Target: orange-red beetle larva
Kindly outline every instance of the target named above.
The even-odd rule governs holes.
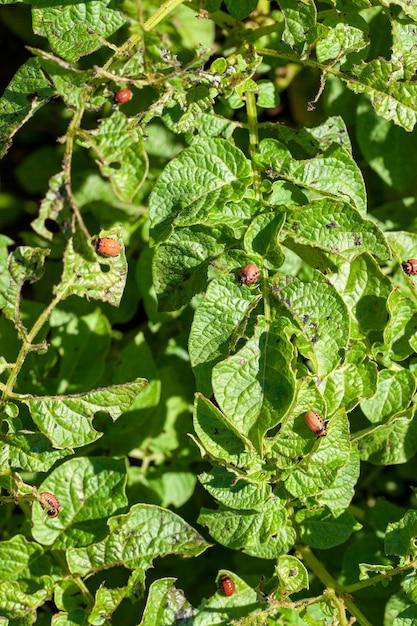
[[[57,517],[60,511],[61,507],[59,502],[55,495],[49,492],[41,492],[39,495],[39,502],[42,507],[47,513],[48,517],[52,518]]]
[[[108,257],[115,257],[119,255],[121,248],[120,243],[116,240],[112,238],[108,237],[104,237],[95,239],[94,245],[95,249],[100,255]]]
[[[310,410],[306,412],[305,418],[305,422],[308,428],[313,432],[319,437],[326,436],[327,432],[326,431],[326,426],[324,421],[322,417],[315,411]]]
[[[222,575],[220,578],[219,585],[219,589],[222,595],[229,597],[230,596],[234,594],[235,590],[235,584],[233,580],[227,575]]]
[[[254,264],[248,264],[242,268],[241,272],[238,279],[241,284],[246,284],[246,285],[254,283],[258,278],[260,274],[259,268]]]
[[[417,273],[417,259],[411,259],[401,264],[404,272],[408,275],[416,275]]]
[[[126,88],[119,91],[114,95],[115,102],[119,104],[123,104],[131,100],[133,94],[131,90]]]

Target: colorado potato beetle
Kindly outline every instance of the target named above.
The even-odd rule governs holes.
[[[240,283],[248,285],[254,283],[258,278],[260,274],[259,268],[254,264],[248,264],[242,268],[241,272],[238,279]]]
[[[313,432],[319,437],[325,436],[327,435],[325,422],[321,416],[315,411],[310,410],[305,413],[305,422],[308,428]]]
[[[95,249],[100,255],[108,257],[115,257],[119,255],[121,248],[120,243],[116,240],[112,238],[108,237],[104,237],[95,239],[94,245]]]
[[[52,518],[57,517],[60,511],[61,507],[59,502],[55,495],[49,492],[43,492],[39,494],[39,502],[42,507],[47,513],[48,517]]]
[[[408,275],[416,275],[417,273],[417,259],[411,259],[401,264],[404,272]]]
[[[131,100],[133,94],[131,90],[126,88],[119,91],[114,95],[114,99],[116,103],[121,104],[123,104]]]
[[[222,595],[227,596],[227,597],[232,596],[235,592],[235,584],[233,580],[227,575],[222,575],[220,578],[219,585],[219,589]]]

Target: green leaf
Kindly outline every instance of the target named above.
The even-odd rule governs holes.
[[[393,40],[392,45],[392,53],[391,62],[400,64],[404,69],[404,77],[408,80],[413,80],[417,61],[416,49],[415,46],[416,40],[415,23],[417,19],[417,12],[414,7],[408,5],[406,1],[398,0],[392,3],[397,4],[402,7],[406,15],[408,14],[411,18],[410,20],[404,19],[399,19],[395,15],[390,15]]]
[[[211,396],[211,373],[214,365],[226,357],[233,349],[248,323],[250,314],[261,297],[258,291],[245,288],[238,284],[235,277],[225,276],[220,276],[209,283],[205,296],[196,310],[191,327],[189,339],[189,350],[191,362],[197,382],[197,387],[204,395]]]
[[[229,142],[219,139],[210,139],[195,144],[182,152],[166,166],[153,188],[149,201],[149,211],[151,223],[150,236],[154,244],[165,241],[176,227],[207,223],[212,214],[221,213],[226,202],[236,202],[240,201],[251,182],[251,171],[250,164],[241,151]]]
[[[263,611],[266,607],[265,602],[261,600],[258,593],[253,589],[243,580],[233,572],[227,570],[221,569],[218,576],[217,585],[219,585],[220,576],[225,575],[231,578],[235,585],[235,592],[232,596],[226,597],[218,589],[208,600],[204,599],[192,620],[193,625],[198,626],[213,626],[223,624],[230,624],[242,622],[246,622],[250,626],[255,626],[260,623],[259,619],[263,620]]]
[[[210,473],[203,473],[198,477],[200,482],[207,491],[220,503],[232,509],[254,509],[261,508],[266,501],[271,497],[271,486],[262,482],[258,484],[247,481],[242,477],[238,478],[223,467],[214,467]]]
[[[149,469],[145,478],[143,478],[143,473],[137,468],[130,468],[129,477],[139,475],[139,482],[144,483],[146,490],[150,491],[158,497],[155,503],[159,504],[165,508],[172,506],[178,508],[184,505],[193,495],[196,486],[197,478],[194,473],[190,472],[170,471],[162,471],[159,469]],[[139,470],[137,473],[133,470]]]
[[[378,372],[378,376],[377,389],[375,395],[370,398],[361,401],[360,406],[369,421],[373,423],[380,423],[385,422],[392,416],[408,408],[416,389],[416,382],[413,373],[408,370],[389,370],[385,369]]]
[[[76,61],[82,56],[89,54],[102,46],[103,40],[109,37],[126,22],[121,13],[110,8],[111,0],[91,0],[86,3],[78,3],[74,5],[63,5],[59,7],[45,7],[39,8],[35,6],[32,11],[33,21],[33,29],[36,34],[47,38],[53,50],[60,56],[68,61]]]
[[[36,543],[28,542],[26,538],[16,533],[11,539],[0,542],[0,581],[12,580],[17,581],[31,580],[41,582],[41,578],[50,571],[51,565],[48,556],[44,555],[43,549]]]
[[[258,90],[257,105],[263,108],[271,108],[279,106],[280,100],[279,92],[276,86],[272,81],[260,79],[257,83]]]
[[[58,395],[67,394],[93,387],[98,384],[105,370],[104,358],[109,348],[111,329],[108,319],[103,315],[99,308],[87,315],[83,316],[71,316],[67,323],[52,333],[50,344],[60,353],[59,370],[56,378],[50,378],[47,391],[52,390]]]
[[[373,577],[368,574],[378,574],[385,573],[393,569],[393,567],[385,564],[376,564],[360,563],[359,566],[360,573],[359,580],[368,580]]]
[[[291,366],[294,350],[293,345],[284,334],[285,322],[281,317],[275,315],[269,322],[264,316],[258,316],[253,337],[235,354],[218,363],[213,369],[212,377],[213,391],[219,407],[242,434],[251,440],[256,449],[260,452],[262,448],[262,440],[266,432],[280,422],[291,405],[294,394],[294,376]]]
[[[238,20],[244,19],[253,11],[254,11],[257,5],[257,0],[225,0],[226,7],[232,16]]]
[[[57,92],[61,97],[67,106],[73,109],[82,109],[86,104],[86,99],[88,92],[88,84],[92,77],[92,71],[82,71],[66,63],[61,59],[45,51],[34,48],[30,48],[31,52],[35,55],[39,57],[41,67],[46,71]]]
[[[355,433],[355,439],[357,440],[361,458],[377,465],[385,465],[405,463],[413,457],[417,451],[417,425],[411,410],[393,418],[385,424],[381,424],[371,429]]]
[[[16,427],[16,419],[9,419],[4,421],[8,428],[7,434],[4,438],[4,444],[0,444],[0,466],[23,470],[31,472],[46,472],[59,460],[71,454],[72,450],[55,450],[47,437],[38,432],[33,432]]]
[[[296,538],[295,532],[288,519],[284,502],[273,496],[260,510],[242,510],[238,511],[221,506],[216,512],[203,508],[197,522],[207,527],[212,537],[219,543],[231,549],[240,550],[249,555],[265,559],[275,559],[284,554],[294,545]]]
[[[126,459],[113,459],[96,457],[84,458],[80,457],[67,460],[51,473],[38,489],[39,492],[48,491],[56,496],[61,506],[61,511],[57,517],[49,518],[37,503],[33,505],[32,516],[32,534],[35,540],[44,545],[54,545],[54,549],[63,549],[69,546],[81,546],[101,539],[106,533],[106,522],[111,515],[126,508],[127,500],[124,492],[126,483]]]
[[[152,505],[138,504],[133,506],[127,514],[111,518],[108,522],[109,529],[107,537],[101,542],[82,548],[70,548],[67,552],[67,557],[70,570],[73,574],[86,575],[114,566],[121,565],[130,569],[148,569],[156,557],[162,557],[172,553],[188,558],[199,555],[210,546],[196,531],[177,515],[168,510]]]
[[[16,133],[34,114],[39,109],[44,105],[48,98],[53,96],[54,92],[49,82],[40,67],[40,62],[36,59],[29,59],[15,74],[12,80],[6,88],[0,100],[0,158],[8,151],[13,137]]]
[[[404,11],[405,15],[409,16],[414,22],[417,21],[417,10],[415,6],[411,3],[411,4],[406,0],[393,0],[392,4],[395,5],[399,6]],[[386,1],[387,0],[384,0],[383,5],[385,5]],[[415,35],[415,30],[414,33]]]
[[[326,407],[322,396],[315,381],[307,378],[298,382],[297,395],[290,412],[286,417],[281,425],[279,432],[268,442],[270,447],[268,453],[274,466],[281,469],[288,469],[292,471],[302,458],[310,454],[317,445],[317,439],[308,428],[305,423],[305,415],[308,410],[315,410],[326,419]],[[285,481],[287,474],[282,474],[281,479]]]
[[[291,555],[284,555],[277,558],[277,563],[275,567],[275,571],[279,579],[281,588],[284,593],[289,595],[300,591],[303,589],[309,589],[308,571],[302,562],[297,558]]]
[[[327,199],[313,201],[309,205],[287,212],[286,228],[295,242],[310,246],[316,247],[350,261],[365,251],[382,259],[390,259],[390,251],[382,233],[372,221],[363,219],[359,212],[348,204]]]
[[[111,116],[104,119],[92,133],[83,135],[83,143],[93,149],[102,175],[110,180],[112,188],[116,196],[123,202],[131,202],[145,180],[148,170],[148,160],[143,141],[141,132],[136,122],[130,122],[121,111],[114,111]]]
[[[416,555],[415,537],[417,536],[417,511],[413,510],[408,510],[402,519],[397,522],[388,524],[385,537],[385,550],[386,554],[393,554],[402,557],[403,560],[410,557],[414,558]]]
[[[71,295],[76,295],[80,297],[97,299],[108,302],[114,306],[119,306],[124,290],[127,272],[127,264],[123,244],[118,257],[104,258],[93,252],[91,244],[78,230],[74,237],[69,240],[64,255],[64,266],[61,281],[56,290],[56,295],[61,299],[67,298]],[[121,244],[121,227],[112,230],[100,232],[100,237],[108,236],[112,239],[115,235]]]
[[[324,153],[305,160],[294,159],[286,146],[273,139],[265,139],[261,141],[256,159],[259,164],[273,169],[277,176],[313,192],[348,203],[358,210],[361,215],[366,215],[366,192],[361,172],[350,154],[345,148],[335,144],[331,144]]]
[[[384,344],[377,347],[378,351],[384,354],[391,360],[396,362],[403,361],[413,354],[417,345],[417,306],[414,300],[401,294],[401,292],[396,290],[391,292],[388,299],[387,306],[390,317],[387,325],[384,331]]]
[[[335,12],[325,19],[318,29],[318,37],[316,45],[317,57],[320,63],[324,63],[333,59],[344,62],[349,53],[357,53],[365,48],[369,47],[369,30],[368,25],[362,16],[352,13],[345,15],[343,13]],[[354,54],[355,61],[357,62],[359,54]],[[360,56],[363,58],[365,52]]]
[[[57,448],[67,448],[83,446],[100,438],[101,434],[93,428],[92,423],[95,412],[104,411],[110,415],[114,421],[131,406],[137,395],[148,382],[144,379],[138,379],[132,382],[118,385],[114,385],[84,393],[65,396],[49,396],[22,398],[21,401],[28,407],[34,421],[42,432],[48,437]]]
[[[158,303],[152,275],[152,265],[156,250],[148,247],[145,247],[140,256],[136,266],[135,276],[138,290],[138,294],[143,302],[149,325],[153,333],[160,328],[163,323],[180,315],[181,310],[172,313],[164,312],[158,312]]]
[[[270,196],[268,198],[268,203],[273,206],[284,206],[289,209],[299,207],[308,204],[308,197],[294,184],[288,181],[278,180],[272,184]]]
[[[346,307],[337,292],[319,272],[314,272],[314,282],[302,282],[296,278],[291,276],[276,275],[271,290],[279,303],[278,309],[285,308],[297,326],[297,339],[296,343],[298,350],[314,364],[315,373],[322,379],[338,366],[340,360],[341,350],[346,347],[349,337],[349,321]]]
[[[333,515],[336,517],[342,514],[349,506],[355,494],[355,487],[360,475],[360,456],[357,447],[352,446],[348,459],[345,465],[337,471],[333,484],[327,488],[320,494],[316,498],[318,503],[329,508]]]
[[[50,249],[26,247],[17,247],[9,256],[8,261],[8,271],[10,279],[8,289],[3,294],[6,300],[2,310],[5,316],[9,319],[13,321],[20,335],[25,335],[26,331],[22,323],[20,309],[21,291],[25,282],[34,282],[40,279],[44,272],[45,259],[49,255]]]
[[[65,173],[62,171],[51,177],[48,190],[42,201],[37,218],[32,221],[31,225],[34,231],[46,239],[52,241],[54,234],[45,224],[47,220],[51,220],[59,225],[62,232],[69,236],[69,225],[71,222],[71,213],[69,204],[65,196],[64,188],[65,186]]]
[[[350,513],[346,512],[335,518],[326,513],[314,511],[309,511],[304,509],[297,512],[296,517],[296,521],[300,526],[300,531],[302,538],[308,546],[318,549],[330,549],[345,542],[350,537],[353,532],[357,531],[362,527]]]
[[[413,232],[398,231],[390,233],[386,233],[386,237],[395,257],[399,263],[401,263],[414,258],[417,244],[417,235]],[[405,292],[405,295],[409,295],[414,301],[415,295],[415,280],[414,276],[406,276],[402,269],[400,273],[401,277],[402,292]],[[411,345],[414,346],[414,341],[411,339]]]
[[[216,459],[219,463],[228,464],[239,469],[244,469],[248,472],[252,470],[258,471],[261,466],[261,461],[251,445],[241,434],[237,429],[234,424],[227,419],[210,401],[196,393],[194,409],[194,429],[203,447],[212,458]]]
[[[371,103],[367,98],[363,97],[358,104],[356,118],[356,134],[361,151],[370,167],[377,173],[386,184],[401,192],[413,181],[417,165],[417,159],[413,149],[415,144],[417,131],[409,132],[376,114]],[[407,154],[408,159],[401,158],[401,154]]]
[[[368,63],[363,62],[353,68],[354,79],[350,79],[346,76],[340,75],[341,79],[346,83],[347,87],[356,93],[366,93],[369,97],[377,115],[402,127],[408,131],[413,130],[417,119],[417,111],[415,105],[417,94],[417,86],[414,81],[398,80],[403,77],[401,66],[381,58],[372,60]]]
[[[153,260],[153,280],[160,311],[170,311],[177,310],[189,302],[194,295],[204,289],[207,283],[207,270],[211,260],[223,252],[231,240],[227,227],[211,227],[199,226],[178,229],[167,241],[157,247]]]
[[[96,592],[94,605],[89,615],[89,624],[96,626],[100,626],[105,623],[108,622],[114,612],[121,602],[126,596],[126,588],[114,588],[110,589],[103,585],[99,587]]]
[[[274,269],[282,265],[285,257],[283,252],[278,243],[281,229],[284,222],[284,214],[269,213],[263,213],[254,217],[251,222],[244,236],[244,246],[248,253],[252,255],[256,254],[265,260],[265,267]]]
[[[165,457],[170,458],[174,455],[188,455],[189,451],[189,442],[186,434],[190,427],[189,421],[183,419],[184,415],[190,415],[192,410],[193,395],[194,389],[192,375],[185,360],[174,359],[174,362],[162,367],[162,362],[157,372],[157,380],[152,380],[153,391],[145,395],[142,404],[139,396],[126,414],[114,424],[109,424],[106,430],[106,442],[110,449],[114,449],[116,454],[130,454],[142,459],[144,448],[160,460]]]
[[[301,129],[297,129],[296,134],[299,135],[301,130],[305,132],[308,146],[308,138],[313,139],[318,148],[322,151],[326,150],[330,143],[334,143],[338,144],[346,150],[351,155],[353,151],[349,131],[344,117],[340,115],[336,115],[334,116],[330,116],[317,126],[311,128]],[[342,0],[337,0],[338,2],[342,2]]]
[[[347,411],[351,410],[364,398],[368,398],[374,395],[376,391],[377,381],[377,368],[376,364],[369,356],[365,346],[360,343],[355,344],[347,351],[344,365],[330,373],[322,382],[321,391],[326,401],[329,413],[335,412],[339,407],[344,406]]]
[[[301,3],[296,4],[291,0],[280,0],[279,4],[285,20],[285,28],[282,36],[282,40],[289,45],[302,57],[303,53],[307,50],[309,43],[313,40],[314,28],[317,17],[317,10],[313,0],[306,0]]]
[[[139,626],[155,626],[155,624],[162,626],[170,626],[177,621],[191,619],[195,613],[195,611],[180,589],[176,589],[175,584],[176,578],[162,578],[153,582],[150,586],[146,606]]]
[[[415,604],[417,597],[417,582],[415,579],[414,572],[410,572],[410,574],[404,578],[403,584],[403,588],[406,593],[408,598]]]
[[[72,612],[83,605],[83,599],[82,592],[74,580],[69,578],[64,578],[55,582],[54,593],[54,602],[57,608],[64,611]]]
[[[15,243],[10,238],[4,235],[0,235],[0,308],[4,307],[6,303],[5,297],[9,288],[11,280],[8,270],[8,258],[9,254],[8,251],[8,247]]]
[[[296,149],[295,155],[305,158],[310,157],[315,157],[325,152],[333,144],[337,144],[342,147],[352,156],[352,146],[347,126],[343,118],[339,114],[325,119],[320,125],[310,128],[300,128],[294,129],[286,125],[279,125],[276,130],[279,140],[286,146],[291,146],[291,154],[295,146]],[[268,143],[262,146],[261,153],[265,148],[268,153]],[[275,177],[277,173],[267,171],[266,173]],[[276,149],[276,146],[269,144],[271,148]]]
[[[288,471],[286,476],[282,476],[286,489],[294,496],[304,502],[313,496],[326,497],[327,489],[341,489],[340,479],[336,484],[338,473],[349,462],[351,445],[349,439],[349,423],[346,415],[342,410],[332,417],[327,427],[327,436],[318,439],[313,450],[296,465]],[[352,485],[348,483],[345,487],[349,493]],[[305,431],[309,431],[311,438],[315,435],[305,427]],[[333,498],[334,494],[329,494],[329,501]]]
[[[393,622],[393,626],[414,626],[417,622],[417,608],[415,605],[411,605],[396,615],[396,616]]]
[[[352,338],[361,338],[365,335],[369,335],[373,331],[378,331],[382,333],[386,325],[388,317],[386,303],[392,288],[389,280],[370,256],[366,252],[349,263],[342,264],[338,269],[338,273],[330,277],[330,281],[341,296],[346,305],[351,317],[351,334]]]
[[[0,609],[2,617],[7,618],[14,621],[8,623],[15,623],[31,624],[36,617],[35,611],[47,602],[52,596],[54,584],[52,578],[44,576],[42,580],[42,587],[32,588],[30,593],[25,593],[21,588],[17,581],[4,581],[0,583],[0,592],[2,600],[2,604]]]

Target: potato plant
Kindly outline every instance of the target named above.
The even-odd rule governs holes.
[[[178,625],[411,626],[417,623],[416,392],[417,358],[416,79],[417,7],[407,0],[191,0],[82,0],[74,2],[0,0],[0,20],[7,79],[0,103],[0,151],[3,168],[0,196],[0,418],[0,625]]]

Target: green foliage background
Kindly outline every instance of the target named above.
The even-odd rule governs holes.
[[[0,624],[138,624],[342,625],[406,626],[416,624],[416,477],[417,427],[415,416],[417,325],[416,278],[403,272],[402,263],[417,256],[415,124],[417,120],[417,8],[408,1],[362,0],[286,0],[112,1],[16,3],[0,0],[0,32],[11,61],[1,68],[5,89],[0,102],[0,153],[3,158],[0,197],[0,418]],[[317,411],[326,421],[327,436],[316,438],[303,420],[307,410]],[[98,237],[110,237],[121,243],[120,255],[105,258],[94,249]],[[259,281],[240,285],[240,269],[250,262],[260,267]],[[45,510],[41,492],[54,493],[61,506],[56,517]],[[237,591],[227,598],[217,588],[223,574],[231,576]],[[128,87],[131,101],[116,105],[114,94]]]

